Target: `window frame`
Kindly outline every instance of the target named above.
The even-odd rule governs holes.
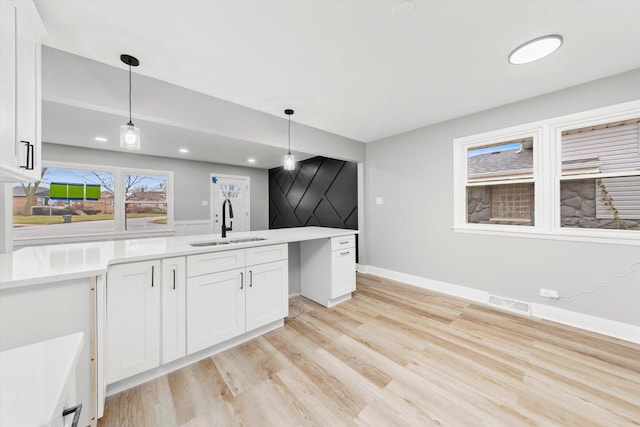
[[[41,167],[47,167],[82,170],[95,170],[114,173],[114,231],[103,233],[97,233],[74,235],[66,235],[27,237],[13,237],[14,246],[18,247],[42,244],[50,244],[74,242],[97,241],[138,238],[143,237],[155,237],[170,236],[175,234],[174,225],[174,196],[173,171],[165,171],[91,164],[82,164],[70,162],[48,161],[43,161]],[[160,230],[124,230],[125,204],[125,199],[123,195],[124,189],[123,183],[125,174],[145,175],[166,177],[167,183],[167,222],[166,227]]]
[[[563,131],[640,117],[640,100],[628,102],[548,119],[479,134],[453,139],[453,151],[454,155],[453,174],[454,189],[453,194],[453,232],[574,241],[581,241],[630,245],[640,245],[640,232],[625,230],[597,229],[561,227],[560,186],[562,180],[561,144]],[[513,140],[528,132],[537,133],[539,140],[534,139],[534,226],[529,227],[494,224],[471,224],[467,222],[467,201],[466,197],[467,179],[467,150],[472,147]],[[588,178],[593,176],[584,174],[581,178]],[[614,176],[626,175],[622,172]],[[640,176],[640,172],[631,174]]]

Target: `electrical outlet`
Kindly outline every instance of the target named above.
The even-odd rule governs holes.
[[[545,297],[557,299],[560,297],[558,292],[554,290],[544,289],[545,288],[540,288],[540,296]]]

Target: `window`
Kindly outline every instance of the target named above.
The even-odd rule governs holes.
[[[17,183],[13,185],[13,235],[16,240],[37,240],[41,239],[88,240],[88,236],[108,236],[136,232],[170,231],[172,227],[172,197],[171,190],[172,172],[121,170],[117,168],[101,167],[91,167],[50,162],[43,167],[41,181],[34,183]]]
[[[560,189],[561,227],[632,230],[640,230],[640,161],[639,118],[563,131],[561,135],[561,151],[562,171]]]
[[[526,138],[488,145],[473,145],[467,148],[466,162],[467,166],[467,194],[466,198],[468,223],[518,225],[532,225],[534,221],[533,196],[534,198],[533,137]]]
[[[640,100],[632,102],[454,140],[454,231],[551,238],[640,244]]]

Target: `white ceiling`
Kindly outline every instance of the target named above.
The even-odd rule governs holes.
[[[143,0],[35,0],[47,30],[44,44],[121,68],[119,54],[128,52],[142,61],[136,72],[281,117],[284,107],[295,108],[295,121],[323,130],[366,142],[640,67],[640,0],[575,1],[569,0],[502,1],[413,1],[415,13],[405,17],[394,16],[392,10],[400,1],[303,0],[297,1],[247,0],[243,1]],[[529,65],[511,66],[507,61],[508,53],[526,41],[552,32],[564,36],[564,47],[549,57]]]

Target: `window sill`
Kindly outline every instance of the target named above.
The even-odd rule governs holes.
[[[13,244],[15,250],[23,247],[39,245],[48,245],[74,243],[87,242],[93,242],[119,240],[175,236],[175,229],[164,229],[166,230],[144,231],[135,231],[123,233],[110,233],[87,235],[65,236],[35,237],[37,238],[13,238]]]
[[[595,243],[625,245],[640,246],[640,231],[596,230],[572,229],[563,228],[555,230],[552,232],[547,232],[531,227],[527,229],[519,229],[525,226],[498,226],[492,227],[480,226],[458,225],[452,227],[453,232],[472,234],[476,234],[508,237],[529,238],[553,240],[586,242]]]

